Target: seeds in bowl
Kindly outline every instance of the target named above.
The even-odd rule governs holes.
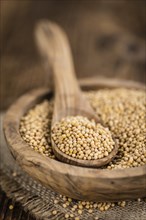
[[[112,138],[111,133],[108,128],[103,127],[102,125],[98,123],[96,124],[94,120],[92,120],[92,121],[85,117],[81,116],[69,116],[65,118],[64,118],[59,122],[54,125],[52,129],[52,138],[55,144],[62,152],[71,157],[84,160],[93,160],[100,159],[109,155],[109,154],[113,149],[115,144]]]
[[[92,92],[86,93],[89,99],[92,106],[96,112],[98,116],[110,130],[114,138],[118,140],[119,149],[118,153],[114,159],[107,167],[108,169],[121,168],[137,167],[146,164],[146,138],[145,140],[146,132],[145,114],[146,104],[146,97],[144,91],[121,88],[116,89],[108,90],[110,89],[101,90],[96,92]]]
[[[28,112],[28,114],[23,117],[22,117],[20,125],[20,131],[21,135],[26,142],[28,143],[31,148],[40,153],[51,158],[55,158],[51,145],[51,138],[50,134],[51,124],[52,115],[53,107],[53,103],[52,101],[44,100],[42,103],[37,105],[32,109]]]
[[[145,96],[145,92],[132,89],[119,88],[117,89],[104,89],[97,91],[91,91],[85,93],[91,105],[95,111],[97,115],[109,129],[113,137],[117,139],[119,145],[119,149],[118,153],[114,159],[107,165],[102,168],[105,169],[119,169],[142,166],[146,164],[146,142],[145,138],[146,130],[145,117],[146,101]],[[52,149],[51,142],[51,124],[53,109],[53,100],[44,100],[43,102],[35,106],[33,109],[29,110],[27,114],[23,116],[20,125],[20,132],[22,137],[28,144],[32,148],[43,155],[51,158],[56,159]],[[62,195],[59,196],[54,199],[54,204],[58,204],[62,206],[62,208],[70,207],[70,214],[69,219],[82,219],[82,214],[85,213],[92,213],[96,210],[105,211],[112,207],[117,206],[125,207],[126,203],[125,200],[117,203],[105,202],[104,203],[87,201],[77,201]]]
[[[146,132],[145,115],[146,103],[145,96],[145,92],[139,90],[120,88],[115,89],[104,89],[97,91],[92,91],[84,93],[88,99],[100,120],[108,127],[112,135],[117,141],[119,146],[119,150],[114,160],[104,167],[110,169],[121,168],[137,167],[146,164],[146,143],[145,136]],[[28,111],[26,115],[22,117],[20,125],[20,132],[22,137],[28,144],[32,148],[43,155],[51,158],[56,159],[52,149],[51,142],[51,123],[53,111],[53,100],[44,100],[43,102],[37,105],[32,109]]]

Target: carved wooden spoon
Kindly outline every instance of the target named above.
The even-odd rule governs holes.
[[[55,99],[53,115],[52,122],[52,128],[56,122],[60,122],[62,118],[69,116],[76,116],[78,115],[86,117],[89,119],[94,119],[96,123],[101,123],[97,117],[94,111],[80,89],[76,78],[75,73],[71,52],[69,44],[67,37],[60,27],[55,24],[51,22],[45,21],[41,21],[38,25],[36,29],[36,37],[38,48],[46,62],[52,69],[53,74],[54,78],[55,92]],[[95,160],[87,160],[77,159],[67,155],[60,150],[55,144],[52,139],[52,145],[54,153],[58,159],[67,163],[81,166],[92,167],[99,167],[104,165],[110,162],[116,154],[118,150],[118,146],[116,143],[114,148],[109,155],[103,158]]]

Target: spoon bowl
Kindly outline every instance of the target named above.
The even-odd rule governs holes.
[[[69,164],[74,165],[85,167],[90,167],[97,168],[103,166],[107,164],[114,158],[118,151],[118,147],[116,146],[118,146],[116,142],[116,140],[114,140],[116,144],[116,145],[109,155],[100,159],[94,160],[86,160],[74,158],[70,156],[67,155],[61,151],[59,149],[55,144],[53,140],[52,139],[53,151],[56,156],[60,161],[65,162]]]
[[[53,147],[53,151],[56,156],[60,161],[65,162],[69,164],[74,165],[85,167],[90,167],[97,168],[107,164],[114,158],[118,151],[118,145],[117,141],[113,136],[112,139],[114,140],[115,144],[114,149],[110,152],[108,156],[102,158],[97,160],[88,160],[78,159],[70,156],[62,152],[56,145],[52,137],[51,138],[52,145]],[[88,117],[89,121],[90,119],[92,120],[93,118],[95,122],[98,123],[99,123],[104,126],[102,121],[101,120],[99,121],[98,117],[94,114],[93,116],[90,111],[90,113],[89,113],[85,111],[77,109],[80,116],[81,115],[87,117]],[[73,116],[77,116],[72,113],[71,115]]]

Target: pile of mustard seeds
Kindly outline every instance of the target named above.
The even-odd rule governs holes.
[[[55,144],[59,149],[61,151],[65,154],[71,157],[83,160],[95,160],[100,159],[109,155],[113,149],[115,144],[115,143],[112,138],[111,133],[108,128],[103,127],[101,124],[97,123],[96,124],[94,120],[89,120],[88,118],[81,116],[68,116],[55,124],[52,129],[52,138]]]
[[[146,104],[145,91],[132,90],[121,88],[116,89],[107,89],[96,91],[91,91],[85,93],[91,105],[95,111],[98,116],[109,129],[113,137],[116,138],[120,147],[117,155],[114,160],[107,165],[102,168],[109,169],[120,169],[132,167],[137,167],[146,164],[146,142],[145,138],[146,134],[145,114]],[[53,108],[53,101],[44,100],[43,102],[37,105],[26,114],[22,119],[20,125],[20,132],[22,137],[28,144],[31,148],[45,156],[55,159],[52,149],[50,136],[51,130],[51,123]],[[119,205],[123,207],[127,204],[125,201],[114,203],[107,202],[103,203],[99,203],[84,201],[76,201],[61,195],[53,202],[58,203],[65,207],[69,206],[73,212],[70,217],[70,214],[66,214],[65,218],[73,218],[77,220],[82,219],[82,213],[87,212],[92,213],[95,209],[99,209],[100,211],[104,211],[116,205]],[[54,214],[58,211],[54,210]]]
[[[88,97],[92,106],[100,118],[109,129],[117,140],[120,147],[117,155],[114,160],[106,167],[109,169],[118,168],[122,168],[137,167],[146,164],[146,122],[145,124],[146,116],[146,95],[144,91],[140,91],[124,89],[118,89],[110,90],[101,90],[97,92],[91,92],[87,94]]]
[[[54,102],[45,100],[41,104],[37,105],[32,109],[23,117],[22,118],[20,124],[20,132],[22,136],[22,137],[29,145],[32,148],[36,151],[42,154],[51,158],[55,158],[51,145],[51,138],[50,134],[51,126],[52,113],[53,109],[53,103]]]

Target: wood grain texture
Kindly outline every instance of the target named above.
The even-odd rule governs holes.
[[[3,192],[1,188],[0,189],[0,220],[35,220],[35,218],[31,216],[28,212],[24,211],[22,205],[21,207],[20,203],[16,202],[13,200],[7,197],[5,193]],[[13,209],[10,210],[9,207],[11,205],[13,205]]]
[[[56,123],[61,121],[61,119],[70,116],[76,116],[80,115],[89,119],[94,119],[97,123],[101,123],[101,122],[96,115],[93,109],[86,98],[83,94],[79,86],[76,76],[74,68],[73,60],[69,43],[68,39],[64,31],[56,24],[46,20],[47,21],[42,21],[38,23],[36,30],[36,40],[39,50],[42,55],[43,60],[46,65],[51,67],[53,76],[54,77],[55,93],[54,107],[52,121],[51,125],[53,129],[53,127]],[[119,146],[115,140],[115,146],[113,150],[109,154],[109,155],[101,159],[93,160],[83,160],[72,157],[64,153],[56,146],[55,142],[51,138],[53,150],[56,157],[61,161],[74,165],[89,167],[100,167],[110,162],[114,158],[118,151]]]
[[[67,37],[63,30],[56,24],[46,20],[39,23],[36,31],[36,35],[38,47],[46,64],[51,67],[54,80],[55,92],[55,99],[52,123],[52,126],[63,118],[68,116],[77,115],[85,109],[94,116],[93,110],[87,101],[84,97],[81,91],[77,81],[73,63],[71,51]]]
[[[66,32],[69,38],[74,57],[77,74],[78,77],[96,76],[117,77],[115,78],[129,79],[142,82],[146,81],[145,66],[145,38],[141,38],[137,37],[139,32],[144,36],[145,26],[146,21],[144,21],[145,14],[144,9],[145,1],[141,0],[137,1],[104,1],[96,0],[92,1],[86,0],[82,0],[78,1],[74,0],[66,1],[68,0],[28,1],[22,1],[12,0],[10,1],[1,1],[1,23],[0,32],[2,51],[0,55],[1,61],[1,85],[0,94],[1,109],[5,109],[17,99],[18,97],[31,89],[49,85],[52,81],[41,67],[34,40],[34,28],[37,22],[41,19],[48,19],[57,22]],[[122,27],[119,23],[125,23]],[[130,31],[135,28],[135,32]],[[8,5],[9,9],[4,6]]]
[[[73,198],[82,200],[103,201],[107,201],[128,200],[132,199],[146,196],[145,184],[146,176],[146,166],[143,166],[135,168],[119,169],[113,170],[86,168],[69,165],[43,156],[31,149],[28,145],[21,137],[19,131],[19,125],[21,117],[33,106],[39,102],[46,96],[49,98],[51,95],[51,90],[47,88],[40,89],[34,90],[24,95],[17,100],[10,108],[7,113],[5,117],[4,124],[4,129],[5,135],[11,151],[14,157],[18,162],[24,170],[47,187],[52,189],[60,193]],[[140,88],[144,89],[145,87],[138,83],[130,82],[124,82],[116,80],[106,80],[90,79],[90,82],[84,82],[81,87],[87,90],[91,89],[105,88],[112,87],[112,82],[114,87],[128,87],[140,89]]]

